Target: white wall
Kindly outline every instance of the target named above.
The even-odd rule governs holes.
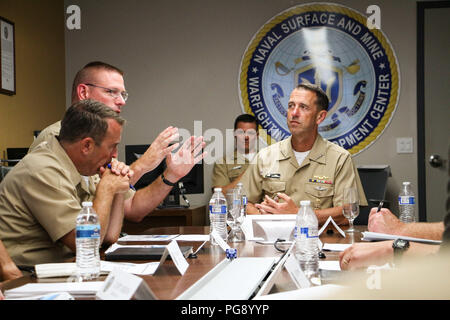
[[[89,61],[101,60],[117,66],[126,72],[125,79],[130,98],[123,112],[128,124],[123,136],[120,157],[124,159],[124,145],[150,143],[166,126],[173,125],[193,131],[195,120],[201,120],[203,129],[216,128],[223,130],[232,128],[234,119],[242,110],[239,102],[238,79],[241,58],[251,38],[265,22],[282,11],[307,1],[273,0],[240,0],[218,1],[206,0],[174,1],[65,0],[65,6],[76,4],[80,6],[82,17],[82,29],[78,31],[66,31],[66,69],[67,97],[70,97],[70,86],[76,71]],[[394,48],[399,62],[401,85],[399,104],[390,124],[381,137],[368,149],[353,158],[356,164],[390,164],[393,173],[388,185],[388,198],[396,211],[396,198],[401,182],[407,180],[412,182],[417,193],[416,64],[416,2],[411,0],[354,0],[339,2],[364,14],[368,5],[377,4],[381,9],[382,29]],[[205,164],[205,195],[190,196],[193,203],[206,203],[210,196],[212,166]],[[396,154],[396,137],[414,137],[414,154]]]

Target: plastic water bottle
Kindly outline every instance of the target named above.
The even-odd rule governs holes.
[[[216,230],[221,237],[225,242],[227,239],[227,226],[226,222],[227,216],[227,202],[225,197],[222,192],[222,188],[214,188],[214,192],[209,203],[210,227],[210,232]],[[211,237],[211,244],[216,245],[216,241]]]
[[[400,213],[399,220],[405,223],[410,223],[415,221],[415,215],[414,211],[415,203],[415,197],[410,182],[403,182],[402,189],[399,194],[398,199]]]
[[[98,217],[92,206],[92,202],[82,202],[82,209],[76,220],[76,262],[78,275],[84,280],[94,279],[98,277],[100,272],[100,257],[99,253],[100,241],[100,225]]]
[[[319,251],[318,244],[318,220],[312,208],[309,200],[300,201],[300,208],[297,214],[295,230],[294,234],[295,238],[295,254],[302,270],[310,281],[313,284],[320,285],[319,266],[319,259],[318,255]]]
[[[240,181],[237,185],[237,188],[241,198],[241,213],[240,217],[243,218],[246,216],[247,201],[247,197],[244,190],[243,185]]]

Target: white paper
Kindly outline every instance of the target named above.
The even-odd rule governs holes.
[[[248,237],[250,238],[245,237],[246,240],[249,241],[254,241],[259,242],[265,244],[274,244],[274,241],[267,241],[263,239],[265,238],[259,237]]]
[[[109,247],[105,252],[105,254],[108,253],[113,252],[118,249],[121,248],[125,247],[128,248],[153,248],[160,247],[164,248],[167,246],[165,245],[122,245],[115,243]]]
[[[209,235],[201,234],[193,234],[189,235],[180,235],[174,239],[177,241],[190,241],[194,242],[198,241],[200,242],[209,241],[210,237]]]
[[[98,290],[100,290],[103,285],[103,281],[91,281],[87,282],[72,282],[50,283],[29,283],[20,287],[5,291],[5,298],[12,297],[18,297],[22,296],[31,295],[45,294],[57,292],[67,292],[75,296],[84,296],[95,295]]]
[[[405,236],[387,234],[371,232],[362,232],[363,236],[364,237],[360,240],[366,241],[370,241],[389,240],[402,239],[415,242],[430,244],[440,244],[443,242],[442,241],[426,239],[409,237]]]
[[[118,239],[118,242],[131,242],[150,241],[169,241],[177,237],[179,235],[177,234],[173,235],[129,235],[122,237]]]
[[[326,261],[319,261],[319,269],[326,270],[337,271],[341,271],[339,261],[334,260],[330,261],[324,260]]]
[[[230,247],[222,238],[215,229],[211,232],[211,235],[218,245],[226,252],[227,249],[230,249]]]
[[[335,222],[331,216],[329,216],[329,217],[320,230],[319,229],[318,235],[320,236],[322,232],[323,232],[330,222],[331,221],[334,226],[339,233],[345,238],[346,237],[345,233]]]
[[[345,244],[329,243],[325,243],[322,250],[329,251],[335,251],[340,252],[344,251],[352,245],[353,244]]]
[[[66,292],[53,292],[55,293],[50,293],[42,295],[35,295],[19,297],[10,297],[6,299],[8,300],[76,300],[73,296]]]
[[[154,262],[138,264],[122,262],[118,262],[100,261],[100,268],[101,274],[106,274],[110,272],[115,268],[117,268],[129,273],[140,275],[152,275],[155,271],[158,265],[158,262]],[[51,264],[40,264],[35,266],[36,274],[38,278],[63,277],[70,276],[76,274],[77,268],[75,263],[55,263]]]
[[[301,269],[299,264],[294,255],[290,255],[288,259],[286,261],[285,265],[284,265],[296,286],[298,287],[296,288],[307,288],[311,286],[311,284],[308,279],[304,273]]]
[[[151,263],[137,264],[127,270],[128,273],[131,273],[137,275],[153,275],[157,269],[159,265],[159,262],[149,262]]]
[[[125,272],[134,274],[139,275],[153,275],[157,268],[159,264],[159,262],[142,263],[138,264],[130,263],[122,263],[105,261],[101,261],[101,271],[111,272],[115,269],[119,269]]]

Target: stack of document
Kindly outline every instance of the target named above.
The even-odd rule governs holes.
[[[127,235],[122,237],[118,239],[118,242],[141,242],[156,241],[154,242],[163,241],[169,241],[179,236],[178,234],[173,234],[175,235]]]
[[[155,271],[158,265],[157,262],[144,263],[140,264],[115,262],[101,261],[100,274],[107,274],[115,268],[121,269],[123,271],[139,275],[152,275]],[[35,270],[37,278],[67,277],[70,276],[75,275],[77,270],[76,263],[52,263],[48,264],[39,264],[35,266]]]
[[[118,239],[118,242],[159,242],[175,240],[178,241],[189,241],[193,242],[200,241],[209,241],[209,235],[199,234],[183,235],[175,234],[173,235],[127,235]]]
[[[35,265],[35,271],[38,278],[64,277],[70,276],[76,273],[77,270],[76,263],[49,263],[45,264],[41,264]],[[101,269],[102,274],[108,273],[103,271],[103,273]]]
[[[360,240],[367,241],[378,241],[389,240],[402,239],[414,242],[429,244],[435,244],[439,245],[443,241],[418,238],[410,237],[405,236],[388,234],[372,232],[362,232],[363,236],[364,237]]]
[[[44,295],[51,293],[58,293],[65,292],[76,298],[92,298],[96,296],[97,291],[101,289],[104,284],[104,281],[93,281],[91,282],[73,282],[51,283],[31,283],[9,290],[5,290],[5,299],[16,299],[27,298],[32,299]]]

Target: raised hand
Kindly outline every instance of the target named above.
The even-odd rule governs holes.
[[[160,133],[143,155],[131,165],[132,170],[137,173],[139,177],[148,172],[156,168],[160,164],[163,159],[179,146],[179,143],[176,143],[170,146],[168,145],[179,138],[178,128],[170,126]]]
[[[200,161],[206,156],[206,152],[202,152],[202,150],[206,144],[203,140],[203,137],[196,137],[192,136],[186,140],[182,146],[177,152],[168,154],[166,158],[167,170],[165,173],[165,177],[170,181],[174,183],[179,180],[183,177],[190,172],[194,165]]]

